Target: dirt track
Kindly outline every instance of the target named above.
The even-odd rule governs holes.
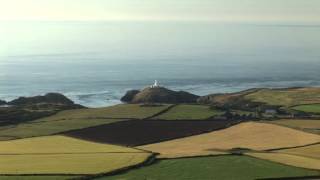
[[[102,125],[79,130],[71,131],[63,134],[65,135],[81,139],[105,143],[128,146],[136,146],[160,142],[188,136],[196,135],[221,129],[228,127],[237,123],[237,121],[218,120],[194,121],[185,121],[181,120],[177,121],[159,120],[129,120],[110,124]]]

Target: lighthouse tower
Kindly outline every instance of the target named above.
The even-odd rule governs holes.
[[[157,80],[155,80],[154,84],[149,87],[154,88],[160,87]]]

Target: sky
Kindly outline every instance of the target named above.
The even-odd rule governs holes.
[[[267,21],[292,22],[305,22],[309,23],[320,22],[320,0],[0,0],[0,20],[5,21],[35,20],[48,21],[101,21],[108,20],[112,21],[149,20],[154,21],[158,20],[173,21],[179,20],[186,21]]]

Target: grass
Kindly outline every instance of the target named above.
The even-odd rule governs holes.
[[[300,156],[312,158],[320,160],[320,144],[315,144],[317,145],[312,145],[304,147],[294,148],[282,150],[276,151],[277,152],[287,154],[297,155]]]
[[[287,165],[304,168],[320,170],[320,160],[318,159],[301,156],[294,155],[290,154],[278,153],[246,153],[249,155],[254,157],[271,161]]]
[[[313,133],[320,134],[320,120],[316,120],[300,119],[281,119],[283,120],[270,121],[266,121],[266,122],[270,123],[284,126],[292,128],[309,132]]]
[[[137,180],[148,179],[152,180],[173,179],[178,180],[193,179],[210,180],[214,179],[221,180],[252,180],[260,178],[291,177],[312,176],[319,175],[318,171],[309,170],[283,165],[245,156],[219,156],[215,157],[191,158],[180,159],[162,160],[157,163],[150,166],[130,171],[124,174],[120,175],[100,178],[102,179],[111,180]]]
[[[43,118],[42,121],[54,120],[61,119],[95,119],[102,118],[106,119],[111,118],[126,118],[124,119],[133,118],[140,119],[144,118],[149,117],[169,107],[169,105],[155,106],[142,106],[138,104],[119,104],[121,105],[110,106],[112,107],[100,108],[80,109],[74,110],[70,110],[61,112],[53,116],[47,117],[48,118]]]
[[[0,140],[7,140],[21,138],[49,135],[60,133],[71,130],[87,128],[88,127],[111,123],[121,121],[127,118],[144,118],[149,117],[163,110],[169,106],[167,105],[152,107],[150,107],[131,104],[123,104],[105,108],[84,109],[70,110],[60,112],[55,115],[39,119],[31,122],[15,125],[17,126],[5,126],[0,128]]]
[[[270,105],[275,105],[286,106],[286,107],[304,104],[311,104],[320,103],[320,88],[295,88],[291,89],[263,89],[253,93],[251,93],[245,96],[245,98],[256,102],[263,102]]]
[[[308,105],[302,105],[293,107],[292,109],[305,112],[310,113],[315,113],[319,114],[320,112],[320,104],[312,104]]]
[[[35,176],[36,175],[28,176],[22,176],[24,175],[18,176],[14,176],[16,175],[10,176],[1,176],[0,174],[0,179],[3,180],[45,180],[43,179],[48,180],[64,180],[80,178],[82,176],[54,176],[56,175],[48,176],[43,175]]]
[[[289,128],[270,124],[249,122],[236,125],[229,128],[204,134],[164,142],[142,146],[138,148],[160,153],[162,157],[166,157],[170,158],[175,157],[180,157],[192,155],[201,155],[216,154],[220,152],[225,152],[235,148],[246,148],[254,150],[264,150],[288,147],[293,147],[315,143],[320,142],[320,136],[313,134],[307,133]]]
[[[167,112],[156,117],[154,119],[174,120],[192,120],[203,119],[207,119],[213,116],[219,115],[223,113],[222,111],[212,109],[211,110],[209,106],[199,105],[178,105],[174,107]]]
[[[36,121],[27,123],[19,124],[15,126],[9,126],[0,129],[0,140],[7,140],[24,138],[50,135],[60,133],[71,130],[87,128],[88,127],[95,126],[103,124],[108,124],[110,123],[122,121],[123,120],[117,119],[65,119],[61,120],[56,120],[40,121]]]
[[[237,114],[242,116],[243,115],[249,116],[250,115],[254,115],[254,112],[239,110],[232,110],[231,113],[233,114]]]
[[[147,153],[93,153],[89,154],[55,154],[33,155],[28,154],[18,155],[0,155],[0,167],[1,173],[6,174],[76,174],[95,174],[107,172],[134,165],[140,163],[144,161],[148,158],[149,154]]]
[[[88,141],[85,141],[69,137],[57,135],[55,136],[51,136],[31,138],[15,140],[8,141],[4,141],[0,142],[0,154],[33,154],[44,153],[48,154],[49,153],[53,154],[58,153],[81,153],[98,152],[102,153],[113,152],[131,152],[136,153],[141,151],[129,148],[125,148],[123,147],[105,144],[96,143]]]
[[[14,175],[25,174],[69,174],[93,174],[109,172],[121,168],[134,165],[145,161],[150,155],[150,153],[124,147],[90,142],[62,136],[50,136],[46,137],[42,137],[0,142],[0,174],[10,174]]]

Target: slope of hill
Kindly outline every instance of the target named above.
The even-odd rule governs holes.
[[[273,89],[269,89],[265,88],[261,89],[251,89],[235,93],[223,94],[214,94],[202,97],[198,99],[198,102],[204,104],[212,104],[218,106],[228,107],[232,107],[246,109],[250,109],[258,107],[268,106],[280,107],[278,106],[289,107],[299,105],[311,104],[320,103],[320,88],[293,88]]]
[[[262,89],[249,89],[247,90],[233,93],[217,94],[211,94],[204,96],[200,97],[197,101],[201,104],[212,104],[218,106],[234,106],[238,104],[242,103],[243,99],[244,96],[261,90]]]
[[[286,106],[286,107],[304,104],[311,104],[320,103],[320,88],[289,88],[285,89],[262,89],[256,92],[246,95],[245,98],[254,102],[260,102],[272,105]]]
[[[270,124],[250,122],[247,122],[222,130],[190,137],[173,140],[160,143],[141,146],[139,148],[155,152],[160,153],[162,157],[178,157],[198,154],[199,155],[213,154],[220,151],[227,152],[230,150],[237,148],[245,148],[255,150],[264,150],[288,147],[294,147],[309,144],[320,142],[320,135],[311,134],[288,128]]]

